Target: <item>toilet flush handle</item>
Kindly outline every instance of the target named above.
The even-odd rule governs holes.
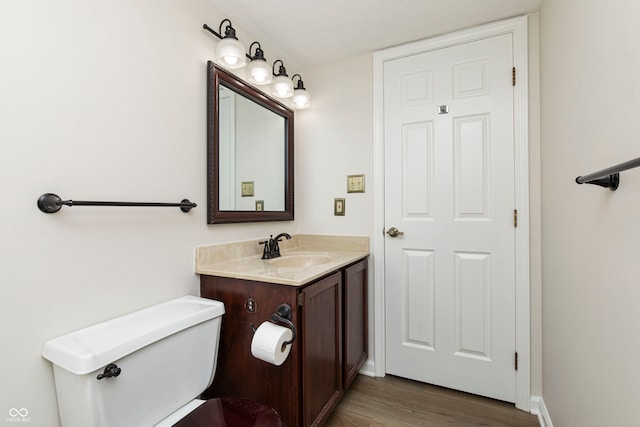
[[[97,377],[98,380],[109,377],[115,377],[119,376],[121,372],[121,368],[120,368],[115,364],[108,364],[105,368],[102,374],[99,374]]]

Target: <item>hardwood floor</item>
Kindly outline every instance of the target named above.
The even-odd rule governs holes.
[[[334,412],[325,425],[327,427],[372,427],[443,426],[468,427],[485,426],[508,427],[539,427],[537,417],[518,409],[512,404],[387,375],[383,378],[375,378],[359,375]]]

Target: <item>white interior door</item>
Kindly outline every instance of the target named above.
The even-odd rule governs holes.
[[[515,398],[515,305],[514,158],[512,64],[512,34],[498,36],[384,62],[385,228],[395,227],[404,234],[395,237],[387,236],[385,244],[385,285],[386,371],[391,374],[513,402]]]

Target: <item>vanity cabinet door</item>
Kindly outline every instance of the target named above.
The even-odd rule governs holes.
[[[343,341],[344,353],[344,390],[348,389],[366,360],[368,347],[367,334],[368,327],[367,323],[367,258],[345,269],[344,274],[343,329],[344,337]]]
[[[301,339],[302,343],[302,354],[303,426],[322,425],[330,415],[343,393],[342,360],[342,273],[338,272],[302,289],[300,298],[302,317]]]

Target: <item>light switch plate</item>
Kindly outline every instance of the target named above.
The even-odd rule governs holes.
[[[364,173],[359,175],[347,175],[347,193],[365,193],[365,177]]]
[[[335,198],[334,201],[334,216],[344,216],[345,214],[345,199],[343,198]]]

